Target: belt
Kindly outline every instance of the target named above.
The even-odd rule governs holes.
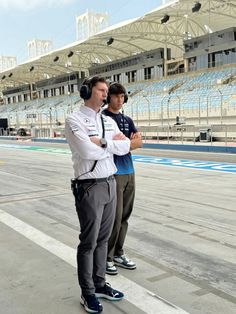
[[[82,182],[82,184],[85,183],[92,183],[90,184],[95,183],[104,182],[108,182],[114,179],[114,177],[112,174],[111,176],[103,178],[86,179],[76,179],[77,182],[81,184]]]

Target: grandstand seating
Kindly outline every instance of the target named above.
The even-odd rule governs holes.
[[[186,111],[191,109],[204,110],[220,109],[220,106],[235,107],[236,101],[236,97],[232,97],[236,92],[236,85],[233,81],[236,76],[236,68],[232,67],[226,69],[215,71],[217,70],[200,73],[194,75],[188,74],[179,75],[174,78],[153,82],[145,83],[140,88],[140,83],[127,86],[127,89],[132,91],[131,95],[133,94],[125,108],[126,113],[135,117],[136,120],[143,118],[147,120],[149,115],[151,120],[156,119],[155,113],[166,115],[166,112],[169,111],[169,115],[174,112],[176,115],[181,114],[186,114]],[[147,113],[150,109],[150,114]]]
[[[158,81],[147,81],[128,84],[126,86],[129,96],[129,101],[124,107],[125,113],[130,116],[138,123],[144,125],[150,125],[156,121],[164,120],[164,124],[171,121],[174,122],[176,116],[195,117],[200,116],[213,115],[218,113],[223,110],[236,109],[236,67],[231,67],[223,69],[213,70],[205,72],[179,74],[166,79],[162,79]],[[77,107],[80,102],[79,93],[75,94],[36,99],[25,102],[0,106],[0,116],[8,118],[11,126],[24,126],[29,128],[34,125],[55,126],[59,124],[64,124],[65,117]]]

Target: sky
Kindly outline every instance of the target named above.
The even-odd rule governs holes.
[[[141,16],[162,4],[162,0],[119,0],[115,1],[107,0],[0,0],[0,56],[16,56],[18,64],[27,60],[27,41],[34,39],[44,39],[53,41],[53,49],[57,49],[73,42],[76,40],[76,25],[75,21],[76,17],[84,13],[88,10],[94,12],[107,12],[109,16],[109,26],[128,19]]]

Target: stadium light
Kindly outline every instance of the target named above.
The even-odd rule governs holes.
[[[196,2],[192,9],[193,14],[194,13],[199,11],[201,7],[201,3],[200,2]]]
[[[29,70],[31,73],[34,69],[34,66],[31,66]]]
[[[69,58],[73,56],[74,52],[72,51],[70,51],[67,56]]]
[[[161,24],[164,24],[168,22],[170,18],[170,16],[166,14],[165,14],[163,18],[161,20]]]
[[[52,60],[55,62],[57,62],[59,59],[59,57],[57,56]]]
[[[107,42],[107,44],[108,46],[112,44],[114,42],[114,38],[110,37]]]

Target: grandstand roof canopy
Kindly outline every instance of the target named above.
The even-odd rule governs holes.
[[[52,76],[79,70],[87,70],[93,63],[104,63],[161,47],[167,47],[172,49],[172,55],[176,57],[182,57],[183,53],[183,40],[196,37],[220,30],[236,26],[236,0],[199,0],[201,7],[199,11],[193,13],[192,9],[196,2],[195,0],[170,0],[164,5],[162,5],[141,17],[126,21],[110,27],[84,41],[78,41],[42,56],[32,59],[13,68],[1,72],[0,85],[0,91],[9,86],[14,86],[37,81]],[[161,19],[166,15],[170,16],[167,23],[161,23]],[[113,41],[109,46],[107,43],[111,37]],[[72,51],[72,56],[68,58],[68,54]]]

